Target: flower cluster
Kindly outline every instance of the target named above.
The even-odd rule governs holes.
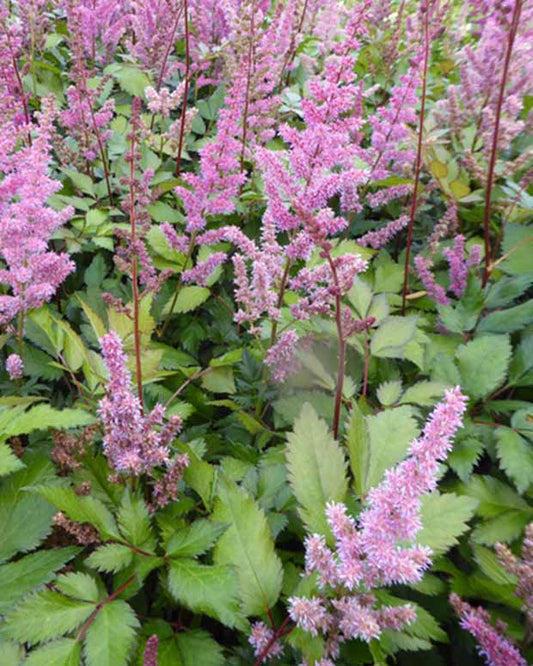
[[[314,635],[321,633],[328,636],[325,657],[332,659],[338,657],[339,644],[354,637],[369,641],[380,636],[384,629],[401,629],[415,620],[415,611],[411,605],[395,606],[379,605],[375,596],[370,591],[379,587],[402,583],[418,583],[431,563],[429,548],[417,545],[405,545],[413,542],[422,526],[420,516],[421,500],[424,495],[435,489],[439,462],[445,458],[452,446],[452,439],[462,424],[462,417],[466,407],[466,399],[458,387],[446,392],[444,400],[432,411],[421,436],[410,444],[409,455],[405,460],[386,472],[384,480],[369,492],[364,509],[356,522],[341,503],[331,503],[327,506],[326,515],[335,543],[333,551],[327,544],[324,536],[316,534],[306,537],[306,575],[316,574],[321,595],[310,598],[291,597],[289,613],[298,626]]]
[[[494,626],[490,624],[490,614],[482,608],[475,608],[460,599],[456,594],[451,594],[450,601],[460,619],[461,627],[473,635],[478,644],[478,651],[485,659],[488,666],[528,666],[526,660],[522,658],[517,648],[505,637],[506,625],[499,620]]]
[[[130,472],[136,474],[151,471],[155,466],[171,465],[169,446],[181,427],[181,417],[172,415],[166,424],[158,429],[162,425],[165,411],[162,405],[157,404],[148,415],[144,415],[140,399],[132,392],[132,378],[127,366],[127,356],[123,351],[121,339],[116,332],[112,331],[101,339],[102,352],[109,374],[109,381],[106,387],[106,395],[99,403],[99,413],[104,426],[104,451],[112,467],[119,472]]]

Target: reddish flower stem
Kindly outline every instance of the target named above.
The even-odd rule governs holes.
[[[134,128],[131,135],[130,158],[129,206],[130,224],[130,237],[133,254],[132,263],[133,316],[135,357],[136,367],[136,378],[138,394],[141,410],[143,414],[142,370],[139,319],[139,301],[138,278],[138,260],[135,253],[136,235],[135,194],[134,176],[135,166],[135,148],[136,134]]]
[[[243,124],[242,141],[242,147],[240,159],[240,169],[242,174],[244,171],[244,161],[247,135],[248,125],[248,117],[250,97],[250,92],[252,75],[252,71],[254,67],[254,48],[255,26],[255,0],[253,0],[251,6],[250,29],[248,56],[247,74],[246,93],[242,124]]]
[[[424,29],[424,54],[421,105],[421,109],[419,121],[417,151],[415,170],[415,179],[412,202],[411,203],[405,263],[404,268],[404,280],[402,294],[402,314],[405,315],[409,268],[409,264],[416,211],[422,158],[423,130],[425,115],[427,88],[427,78],[430,48],[429,23],[429,7],[425,8],[423,25]]]
[[[278,639],[284,636],[289,634],[293,629],[293,627],[286,629],[290,621],[290,617],[288,615],[281,625],[274,632],[272,636],[269,640],[265,647],[259,655],[253,666],[260,666],[264,660],[268,657],[270,651]]]
[[[341,292],[336,268],[333,259],[328,251],[327,260],[331,269],[335,289],[335,319],[338,337],[339,353],[336,386],[334,407],[333,428],[333,434],[335,439],[337,439],[339,430],[341,409],[342,405],[342,395],[344,379],[344,375],[346,348],[346,340],[344,334],[342,323],[342,313]]]
[[[491,150],[487,180],[484,217],[484,244],[485,254],[484,263],[485,265],[482,286],[485,286],[489,278],[491,271],[491,255],[490,224],[492,193],[494,181],[494,174],[498,149],[498,143],[502,109],[512,52],[519,24],[520,15],[522,6],[522,0],[515,0],[511,25],[509,32],[506,52],[497,103]]]
[[[96,617],[103,606],[115,600],[127,587],[133,583],[136,578],[135,574],[129,578],[105,599],[101,601],[96,605],[95,609],[84,624],[75,640],[80,643],[84,638],[87,631],[96,618]]]
[[[178,177],[180,173],[181,163],[184,141],[184,136],[186,117],[187,102],[190,78],[190,37],[188,15],[188,0],[183,0],[185,36],[185,79],[182,110],[180,125],[180,132],[179,137],[178,152],[176,160],[175,176]]]

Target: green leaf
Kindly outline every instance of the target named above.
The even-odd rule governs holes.
[[[24,648],[10,641],[4,641],[0,639],[0,663],[4,666],[20,666],[24,655]]]
[[[79,552],[78,548],[70,547],[56,550],[44,550],[24,556],[16,561],[0,566],[0,589],[2,593],[0,599],[0,614],[5,614],[14,603],[38,587],[53,580],[56,571],[62,567]]]
[[[468,496],[459,496],[452,493],[440,494],[435,492],[423,497],[421,515],[423,528],[416,538],[417,543],[431,548],[434,554],[443,554],[457,543],[457,538],[468,529],[467,522],[473,517],[478,501]]]
[[[116,63],[114,63],[105,68],[105,73],[113,76],[118,82],[121,89],[130,94],[137,97],[144,98],[144,92],[146,88],[151,85],[150,80],[144,72],[134,66]]]
[[[502,246],[503,255],[507,257],[504,261],[499,264],[499,269],[511,275],[527,275],[533,273],[533,265],[531,260],[533,245],[533,227],[519,224],[507,223],[505,231]]]
[[[133,557],[133,551],[127,546],[119,544],[108,544],[100,547],[92,553],[85,561],[88,566],[103,572],[115,573],[124,569],[132,563]]]
[[[213,556],[215,563],[222,565],[234,565],[237,576],[244,615],[261,615],[274,606],[280,594],[283,576],[281,562],[276,553],[273,540],[263,511],[252,497],[247,494],[245,490],[223,476],[219,482],[218,493],[213,514],[213,520],[228,524],[228,528],[216,544]]]
[[[531,520],[533,516],[533,512],[528,513],[516,511],[508,511],[499,515],[484,522],[473,530],[471,538],[475,543],[492,546],[497,542],[507,543],[519,538],[523,535],[524,528]]]
[[[84,643],[84,655],[87,666],[126,666],[135,644],[136,632],[139,623],[131,607],[124,600],[115,600],[103,605],[87,631]]]
[[[81,654],[81,643],[73,639],[67,638],[52,642],[33,651],[31,653],[24,662],[24,666],[79,666]]]
[[[502,468],[514,483],[519,493],[523,494],[530,486],[533,481],[533,445],[512,429],[504,427],[496,428],[495,436],[497,444],[497,452]]]
[[[346,443],[349,455],[350,465],[354,478],[354,485],[356,490],[359,495],[363,495],[363,484],[365,479],[368,466],[369,445],[369,436],[365,417],[359,405],[354,402],[352,410],[346,430]]]
[[[462,439],[455,443],[452,452],[448,455],[447,462],[449,465],[458,475],[461,480],[466,481],[470,475],[472,471],[483,451],[484,445],[482,441],[471,437]]]
[[[369,443],[365,466],[361,469],[360,484],[362,494],[366,494],[371,488],[379,484],[383,477],[385,471],[403,459],[407,454],[409,443],[418,436],[419,430],[416,422],[412,415],[412,410],[408,405],[381,412],[375,415],[366,417]]]
[[[8,475],[24,467],[23,463],[16,457],[10,447],[4,443],[0,443],[0,477]]]
[[[0,522],[2,533],[0,541],[0,562],[4,561],[17,552],[25,552],[34,548],[50,533],[55,510],[50,504],[40,497],[21,491],[37,483],[48,481],[54,474],[53,466],[47,457],[37,456],[30,456],[26,454],[23,459],[26,467],[10,475],[0,486]]]
[[[6,619],[4,635],[22,643],[35,644],[59,637],[79,627],[91,614],[95,608],[93,604],[68,598],[50,590],[43,590],[23,600]]]
[[[198,629],[187,632],[181,632],[176,635],[175,639],[177,646],[179,655],[183,666],[223,666],[226,662],[220,645],[205,631]]]
[[[87,175],[71,169],[62,168],[61,170],[72,182],[76,188],[83,192],[92,196],[95,194],[94,185],[92,179]]]
[[[414,316],[401,317],[399,316],[388,316],[372,336],[371,345],[371,355],[383,358],[401,358],[404,356],[405,346],[414,338],[418,317]]]
[[[166,549],[167,556],[176,557],[195,557],[204,553],[213,547],[213,546],[226,529],[227,525],[206,520],[198,520],[191,524],[182,528],[169,539]]]
[[[185,313],[196,309],[210,297],[210,291],[208,288],[199,286],[185,286],[180,289],[174,309],[174,313]],[[162,313],[166,314],[165,309]]]
[[[493,517],[510,510],[527,511],[532,511],[524,499],[519,495],[508,485],[493,477],[477,475],[473,475],[466,484],[462,485],[461,491],[478,500],[477,514],[484,517]]]
[[[506,376],[512,350],[508,335],[491,335],[487,334],[476,338],[466,344],[459,347],[456,352],[457,363],[461,376],[461,386],[468,395],[477,400],[485,397],[502,385]]]
[[[202,386],[208,390],[217,393],[235,393],[236,389],[234,379],[233,367],[218,367],[203,375],[202,380]]]
[[[120,540],[120,535],[114,517],[104,504],[99,500],[90,496],[79,496],[70,488],[54,486],[41,486],[36,489],[37,492],[55,507],[66,514],[69,518],[77,522],[84,523],[91,523],[99,532],[103,538]]]
[[[533,275],[523,275],[514,277],[504,277],[491,286],[485,301],[486,308],[493,309],[507,305],[520,296],[526,291],[533,282]]]
[[[477,329],[480,332],[504,333],[513,332],[524,328],[533,322],[533,298],[528,301],[511,308],[491,313],[482,319]]]
[[[407,389],[400,400],[400,404],[410,403],[425,406],[431,406],[435,404],[436,400],[442,397],[447,386],[447,385],[441,382],[429,381],[423,381],[415,384]]]
[[[97,603],[100,599],[100,592],[97,581],[89,574],[81,572],[69,572],[58,577],[55,582],[54,587],[67,596],[75,599]]]
[[[69,409],[57,410],[46,404],[41,404],[32,407],[27,411],[12,418],[10,422],[2,426],[0,434],[6,437],[10,437],[24,434],[28,434],[36,430],[45,430],[49,428],[61,429],[65,429],[84,426],[94,423],[97,419],[90,413],[81,409]]]
[[[288,434],[287,463],[290,484],[299,505],[299,511],[302,519],[309,531],[324,534],[329,533],[325,515],[326,503],[331,502],[343,502],[347,490],[346,463],[342,449],[334,439],[325,422],[319,419],[311,405],[305,403],[294,426],[294,432]]]
[[[170,564],[168,582],[170,592],[176,600],[195,612],[204,613],[230,627],[234,627],[242,622],[242,617],[239,612],[238,587],[236,576],[230,567],[221,565],[210,566],[201,564],[192,559],[173,559]]]
[[[395,404],[400,398],[402,394],[402,382],[398,380],[383,382],[377,389],[377,396],[380,403],[385,407],[389,407]]]
[[[473,548],[474,559],[479,566],[482,572],[498,584],[503,585],[511,585],[516,586],[518,577],[506,571],[500,563],[494,551],[475,544]]]
[[[134,496],[127,490],[123,495],[118,515],[118,521],[120,530],[125,539],[131,544],[145,551],[153,553],[156,546],[156,542],[152,530],[150,522],[150,517],[147,505],[142,498]]]

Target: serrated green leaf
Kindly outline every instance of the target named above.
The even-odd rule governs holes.
[[[458,474],[459,478],[463,481],[467,480],[481,455],[484,449],[483,442],[474,438],[465,438],[455,443],[452,452],[448,455],[447,462],[454,471]]]
[[[369,447],[370,449],[369,435],[364,414],[357,403],[353,403],[352,409],[346,430],[345,437],[349,455],[350,465],[354,479],[354,485],[357,492],[360,496],[363,494],[363,485],[365,481],[368,467]]]
[[[62,593],[67,596],[75,599],[97,603],[100,599],[100,591],[96,580],[89,574],[81,572],[69,572],[58,577],[53,586]]]
[[[8,475],[20,469],[25,465],[15,455],[9,446],[4,443],[0,443],[0,477]]]
[[[193,630],[189,632],[180,632],[175,638],[178,650],[183,666],[222,666],[226,663],[221,647],[206,631],[200,630]]]
[[[500,563],[496,555],[493,550],[478,545],[474,545],[472,550],[473,550],[474,559],[485,575],[495,582],[502,585],[512,585],[516,586],[517,582],[516,576],[506,571]]]
[[[395,404],[400,398],[402,394],[402,382],[398,380],[383,382],[377,389],[377,396],[382,406],[389,407]]]
[[[88,566],[103,572],[110,572],[115,573],[124,569],[131,564],[133,557],[133,551],[127,546],[119,544],[108,544],[100,547],[92,553],[85,561]]]
[[[309,531],[324,534],[329,533],[325,515],[326,503],[331,502],[343,502],[347,488],[346,465],[343,451],[334,439],[325,422],[319,419],[311,405],[306,402],[294,426],[294,431],[288,435],[287,462],[289,481],[299,505],[300,514]]]
[[[524,493],[530,486],[533,481],[533,445],[525,439],[517,432],[511,428],[501,427],[496,429],[495,436],[497,444],[497,454],[502,468],[514,483],[520,494]]]
[[[233,367],[218,367],[203,375],[202,380],[202,386],[208,390],[217,393],[228,393],[233,394],[236,390],[234,379]]]
[[[533,299],[511,308],[491,313],[482,319],[477,329],[480,332],[503,333],[508,333],[521,330],[533,322]]]
[[[491,335],[487,334],[476,338],[466,344],[459,347],[456,353],[457,364],[461,375],[461,386],[468,395],[475,399],[479,399],[487,396],[496,389],[503,384],[506,376],[512,351],[508,336],[502,335]]]
[[[146,88],[152,84],[146,74],[136,67],[130,65],[114,63],[105,68],[105,73],[113,76],[118,82],[121,89],[130,94],[137,97],[144,98],[144,92]]]
[[[10,641],[5,641],[0,638],[0,663],[4,666],[20,666],[24,655],[24,648]]]
[[[507,511],[495,517],[485,521],[474,529],[471,536],[472,539],[475,543],[492,546],[497,542],[509,543],[521,537],[525,527],[531,520],[533,516],[533,511],[528,513],[517,511]]]
[[[195,612],[204,613],[230,627],[234,627],[243,621],[239,609],[237,577],[230,567],[221,565],[210,566],[201,564],[192,559],[172,559],[169,568],[168,584],[170,592],[175,599]]]
[[[118,522],[120,530],[125,539],[131,544],[153,554],[156,544],[152,530],[148,508],[143,499],[137,496],[133,496],[128,490],[123,495],[118,515]]]
[[[172,536],[170,538],[167,544],[166,551],[167,556],[176,557],[195,557],[204,553],[210,549],[227,528],[227,525],[206,520],[198,520],[193,523],[181,529]]]
[[[5,614],[14,603],[39,586],[49,582],[54,578],[56,571],[62,567],[79,552],[78,548],[71,547],[55,550],[42,550],[25,556],[13,562],[0,566],[0,588],[1,592],[0,603],[0,614]]]
[[[476,512],[479,515],[485,517],[493,517],[510,510],[525,511],[532,511],[525,500],[519,495],[508,485],[493,477],[477,475],[473,475],[461,488],[462,492],[478,500],[479,502]]]
[[[410,403],[425,406],[431,406],[435,404],[436,400],[442,397],[447,386],[446,384],[440,382],[430,381],[423,381],[415,384],[407,389],[400,400],[400,404],[406,404]]]
[[[403,358],[406,345],[414,338],[418,317],[414,316],[401,317],[399,316],[389,316],[382,323],[372,336],[370,349],[373,356],[384,358]]]
[[[22,491],[23,488],[29,488],[34,484],[47,481],[54,476],[53,466],[46,456],[30,456],[26,454],[23,459],[26,467],[12,474],[4,480],[0,487],[0,524],[2,528],[2,537],[0,541],[0,562],[4,561],[17,552],[25,552],[34,548],[50,533],[55,510],[50,504],[40,497]]]
[[[227,524],[228,528],[218,541],[213,552],[214,562],[220,565],[234,565],[238,579],[242,610],[245,615],[261,615],[274,606],[280,594],[282,583],[282,571],[281,562],[275,551],[273,540],[263,511],[252,497],[247,494],[245,490],[223,476],[219,481],[218,492],[212,517],[216,521]]]
[[[50,428],[61,429],[65,429],[84,426],[94,423],[96,419],[93,414],[81,409],[68,409],[58,410],[53,408],[47,404],[40,404],[30,408],[25,412],[14,415],[9,424],[4,424],[0,433],[3,437],[8,437],[31,433],[36,430],[44,430]]]
[[[35,490],[51,504],[64,513],[71,519],[77,522],[84,523],[90,523],[98,530],[102,537],[121,540],[117,525],[113,516],[107,507],[99,500],[90,496],[80,496],[75,493],[73,489],[56,486],[41,486]]]
[[[406,406],[383,411],[378,414],[366,417],[366,422],[369,438],[369,444],[366,468],[362,470],[360,485],[363,494],[367,493],[371,488],[379,484],[386,470],[402,460],[407,454],[409,443],[418,436],[419,430],[416,422],[412,415],[412,409]]]
[[[66,638],[49,643],[31,652],[24,662],[24,666],[79,666],[81,655],[81,643],[73,639]]]
[[[210,294],[210,290],[206,287],[194,286],[185,286],[180,289],[175,305],[174,310],[175,313],[187,313],[197,308],[209,298]],[[165,308],[162,313],[166,314]]]
[[[423,528],[417,535],[416,540],[420,545],[429,546],[435,554],[442,554],[457,543],[457,538],[468,529],[467,523],[473,516],[478,503],[476,499],[466,496],[459,496],[452,493],[440,494],[435,492],[425,496],[422,501],[421,517]]]
[[[136,632],[139,623],[131,607],[124,600],[115,600],[102,606],[86,633],[84,644],[84,655],[87,666],[126,666],[135,644]]]
[[[533,282],[533,275],[522,275],[513,277],[504,277],[491,286],[486,298],[485,302],[486,308],[493,309],[507,305],[520,296],[526,291]]]
[[[35,644],[59,637],[77,628],[90,616],[94,609],[94,604],[71,599],[50,590],[43,590],[23,600],[6,619],[4,634],[22,643]]]

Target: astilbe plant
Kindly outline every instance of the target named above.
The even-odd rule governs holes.
[[[310,598],[296,597],[289,598],[289,615],[298,626],[313,635],[322,634],[325,638],[324,661],[315,663],[332,663],[339,654],[339,645],[346,640],[359,638],[368,642],[379,637],[384,629],[400,629],[414,621],[416,613],[410,604],[392,607],[380,604],[371,591],[395,584],[418,583],[431,563],[431,549],[416,544],[416,536],[422,527],[420,513],[422,497],[436,488],[439,465],[451,450],[454,436],[462,424],[467,400],[458,387],[447,392],[444,399],[429,416],[422,435],[410,444],[408,457],[386,473],[383,481],[368,494],[363,510],[355,521],[349,514],[345,505],[337,503],[329,504],[326,511],[327,519],[334,541],[333,550],[327,543],[325,536],[318,534],[309,535],[305,542],[306,575],[316,575],[319,594]],[[252,639],[259,655],[263,644],[254,633]]]

